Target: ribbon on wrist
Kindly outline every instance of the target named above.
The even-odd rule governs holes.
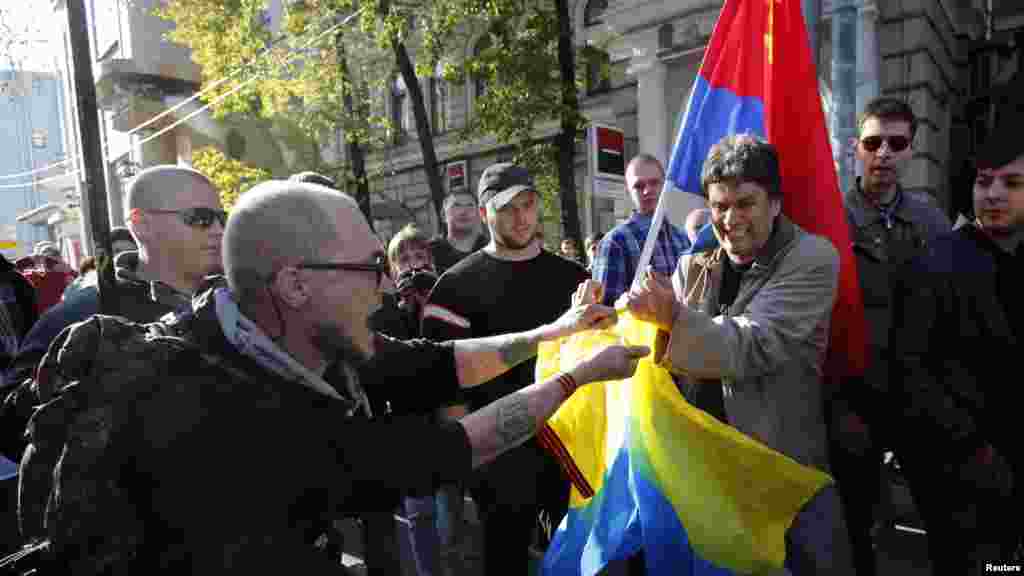
[[[556,379],[559,384],[562,388],[567,400],[575,391],[579,387],[574,377],[568,373],[561,373]]]

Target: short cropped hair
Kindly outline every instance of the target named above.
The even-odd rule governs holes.
[[[418,248],[429,249],[429,237],[419,227],[412,223],[405,225],[390,241],[387,250],[387,257],[390,265],[394,266],[397,261],[400,254],[405,250]]]
[[[664,177],[665,169],[660,160],[651,154],[647,153],[639,153],[631,159],[627,167],[627,171],[629,166],[634,166],[641,163],[654,165],[658,167]]]
[[[778,155],[774,147],[763,139],[751,134],[728,135],[711,147],[702,169],[701,184],[704,195],[708,197],[710,184],[722,183],[737,186],[745,182],[752,182],[765,189],[770,199],[782,199],[780,166]]]
[[[242,196],[232,210],[224,231],[223,242],[223,263],[229,286],[241,303],[249,302],[262,291],[279,267],[291,262],[320,260],[323,256],[322,250],[339,237],[333,212],[341,202],[349,204],[354,211],[358,211],[355,201],[347,195],[323,186],[291,181],[268,181],[259,184]]]
[[[858,120],[858,130],[862,129],[865,122],[872,117],[885,121],[900,121],[907,122],[910,127],[910,138],[914,137],[918,124],[917,119],[911,107],[904,101],[893,97],[882,96],[873,99],[866,104]]]
[[[173,190],[169,191],[162,185],[167,177],[176,178],[182,176],[187,176],[205,184],[216,191],[216,186],[203,173],[187,167],[175,165],[158,165],[141,171],[130,182],[126,196],[126,205],[128,212],[134,209],[147,210],[165,209],[167,200],[172,195]]]
[[[478,200],[476,196],[471,192],[467,190],[461,190],[456,192],[448,194],[444,199],[443,204],[443,210],[447,210],[455,201],[459,197],[465,196],[471,199],[476,204]]]

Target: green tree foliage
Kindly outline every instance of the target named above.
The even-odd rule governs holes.
[[[560,34],[571,28],[565,3],[551,0],[452,0],[428,3],[422,17],[423,48],[420,63],[421,69],[432,69],[442,61],[445,79],[454,82],[474,81],[474,111],[462,135],[467,141],[489,136],[516,148],[515,159],[533,170],[548,215],[562,214],[562,235],[580,235],[575,201],[565,202],[567,196],[578,197],[570,166],[559,171],[559,162],[573,162],[565,153],[566,142],[561,142],[563,150],[560,154],[557,139],[545,136],[545,131],[569,132],[574,145],[587,121],[580,112],[575,96],[566,97],[559,51]],[[577,90],[581,89],[589,60],[601,53],[593,50],[581,50],[569,58],[570,85]]]
[[[225,210],[230,210],[241,195],[254,185],[271,177],[270,173],[264,169],[250,166],[238,160],[229,157],[213,146],[198,149],[193,152],[192,157],[193,168],[206,175],[213,182],[216,187]]]

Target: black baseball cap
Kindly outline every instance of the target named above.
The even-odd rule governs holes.
[[[493,200],[495,209],[500,209],[519,193],[527,190],[536,191],[532,177],[526,169],[513,163],[497,163],[488,167],[481,176],[478,185],[478,202],[480,206],[484,206]]]

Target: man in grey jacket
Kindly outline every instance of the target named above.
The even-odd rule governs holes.
[[[838,278],[840,256],[827,239],[804,232],[781,213],[782,191],[777,152],[771,145],[750,135],[728,136],[711,148],[702,170],[702,186],[711,211],[711,219],[720,247],[711,253],[682,256],[671,283],[648,269],[640,285],[622,297],[632,314],[656,324],[662,330],[656,351],[660,362],[675,374],[684,376],[689,386],[722,386],[727,422],[742,432],[805,465],[829,471],[822,372]],[[848,538],[835,486],[829,486],[816,495],[802,510],[787,534],[787,566],[793,574],[852,574]]]

